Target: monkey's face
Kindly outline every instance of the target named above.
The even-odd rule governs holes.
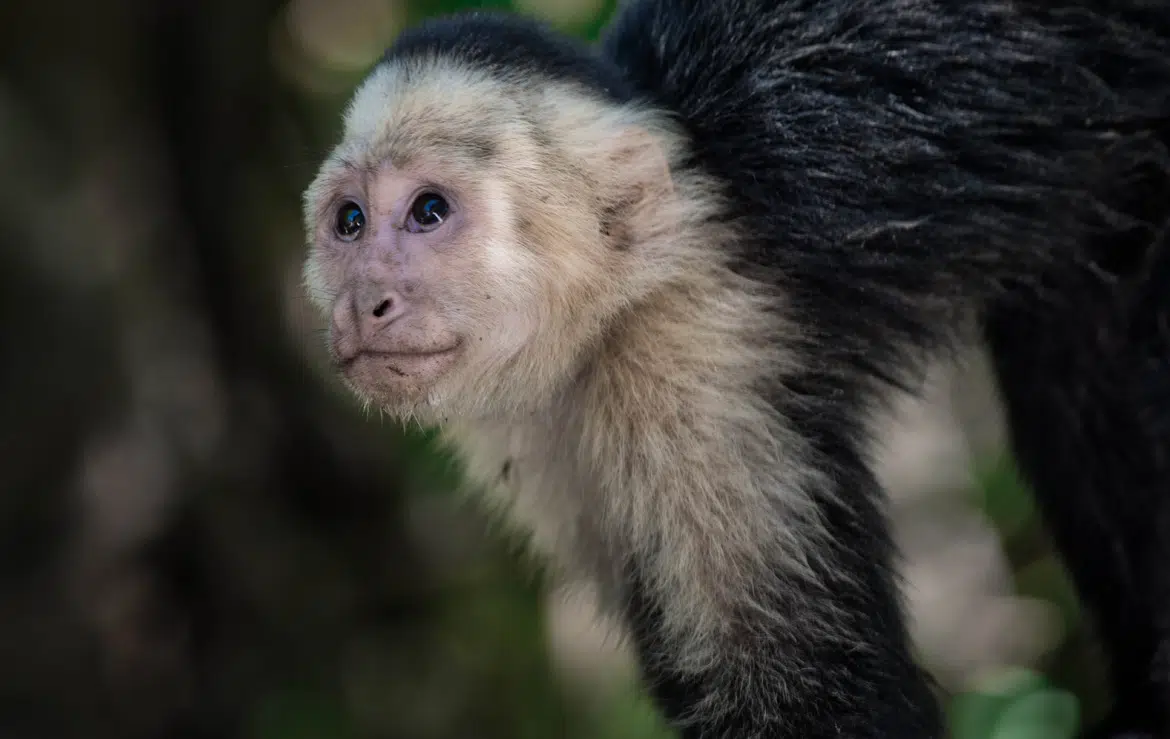
[[[647,191],[633,174],[663,171],[660,152],[641,166],[636,152],[654,148],[645,133],[631,135],[624,119],[607,120],[595,103],[545,89],[527,90],[444,68],[403,72],[390,66],[375,73],[359,91],[348,112],[345,136],[306,193],[306,214],[311,246],[304,273],[313,300],[329,315],[329,347],[338,372],[358,395],[392,414],[436,423],[455,417],[485,417],[523,411],[545,402],[570,383],[617,314],[666,271],[646,264],[648,251],[629,248],[644,218],[636,207]]]
[[[399,168],[387,161],[364,171],[344,165],[329,167],[320,180],[313,247],[306,267],[307,283],[329,318],[328,344],[337,371],[358,394],[395,415],[432,417],[469,412],[471,408],[499,403],[500,392],[526,370],[518,358],[553,309],[541,292],[542,266],[536,254],[525,252],[512,225],[510,198],[490,181],[450,176],[451,168],[434,162]]]
[[[454,416],[481,416],[515,411],[541,402],[568,378],[617,301],[614,294],[622,274],[614,255],[606,255],[596,218],[565,195],[519,187],[468,163],[416,162],[400,168],[387,161],[366,170],[341,164],[328,166],[311,190],[314,216],[312,246],[305,270],[309,290],[329,318],[328,344],[337,371],[358,395],[394,415],[438,422]]]

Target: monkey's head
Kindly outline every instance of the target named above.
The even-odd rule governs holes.
[[[535,25],[490,15],[434,22],[404,35],[360,86],[346,111],[343,136],[304,195],[310,250],[303,273],[312,299],[330,317],[329,348],[338,372],[358,395],[393,415],[433,422],[460,416],[489,416],[521,411],[544,402],[575,378],[621,313],[669,278],[668,249],[643,246],[666,236],[678,216],[669,162],[675,140],[654,116],[624,99],[616,74],[586,52]]]

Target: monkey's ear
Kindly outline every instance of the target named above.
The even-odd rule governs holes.
[[[607,153],[612,168],[620,187],[638,192],[643,197],[661,197],[673,195],[674,187],[669,162],[660,139],[647,129],[637,125],[630,125],[620,128],[610,139]]]
[[[606,179],[610,185],[602,190],[603,203],[602,232],[618,248],[627,248],[635,238],[636,230],[646,215],[654,213],[664,207],[674,194],[674,185],[668,158],[659,139],[646,129],[638,126],[626,126],[614,133],[607,142],[604,157],[607,166]]]

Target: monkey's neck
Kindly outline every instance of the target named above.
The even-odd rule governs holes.
[[[730,510],[749,517],[763,498],[788,490],[795,505],[806,481],[799,479],[806,454],[802,441],[770,401],[773,389],[794,360],[784,354],[784,326],[774,299],[764,288],[726,270],[715,269],[661,290],[618,325],[597,358],[580,398],[580,446],[586,464],[598,475],[601,485],[616,488],[604,500],[625,510],[613,512],[621,519],[634,520],[645,517],[629,507],[649,506],[644,515],[680,516],[680,520],[726,521]]]

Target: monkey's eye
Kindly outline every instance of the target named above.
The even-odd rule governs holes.
[[[412,204],[410,212],[410,218],[417,230],[431,230],[442,224],[446,218],[450,210],[448,202],[441,196],[435,193],[428,192],[421,195]]]
[[[365,216],[360,207],[353,202],[347,201],[341,205],[338,211],[335,229],[338,236],[346,240],[351,240],[357,237],[365,224]]]

